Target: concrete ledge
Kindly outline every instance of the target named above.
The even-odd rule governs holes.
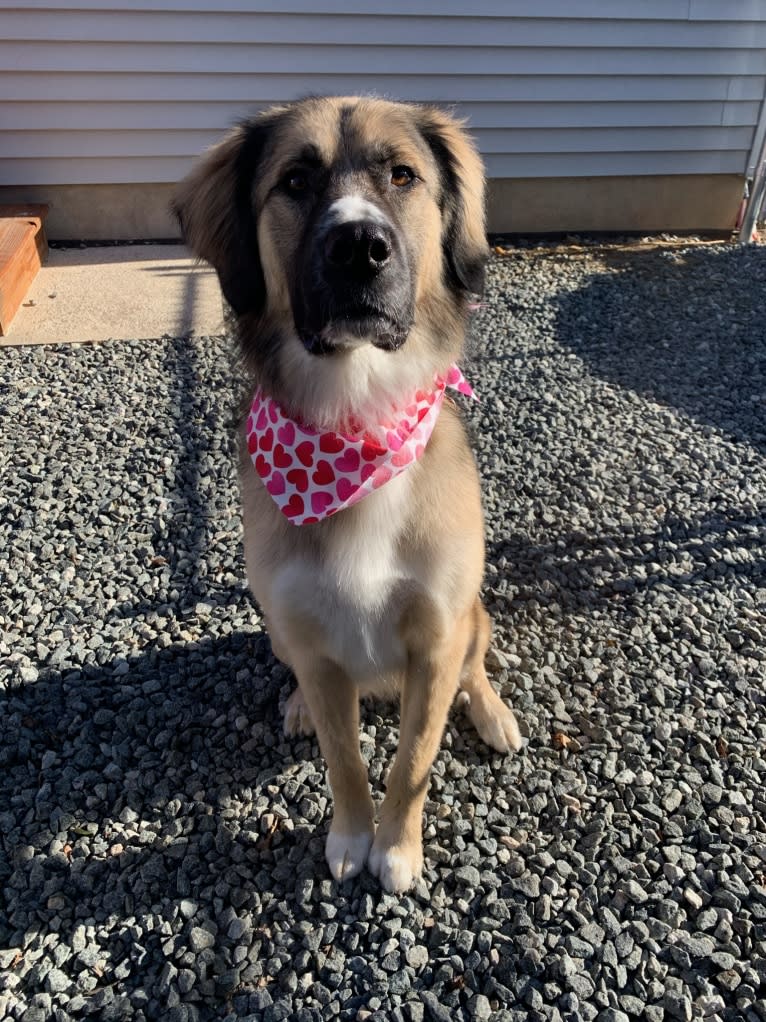
[[[744,179],[737,175],[706,174],[616,177],[493,179],[489,188],[489,231],[498,233],[613,232],[659,232],[666,231],[721,232],[734,228],[743,192]],[[172,183],[152,184],[31,186],[0,187],[0,202],[44,202],[51,205],[47,228],[51,240],[130,240],[178,238],[178,228],[168,209],[173,187]]]

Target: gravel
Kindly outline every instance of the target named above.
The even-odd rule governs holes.
[[[424,878],[407,897],[385,896],[366,873],[338,889],[330,882],[323,856],[329,795],[316,744],[281,736],[279,704],[290,690],[289,674],[275,660],[244,582],[232,431],[239,382],[227,337],[2,351],[0,538],[0,1018],[53,1020],[366,1019],[370,1022],[719,1019],[766,1021],[766,403],[765,250],[754,246],[585,245],[518,247],[494,258],[485,304],[473,318],[478,358],[465,369],[483,400],[467,410],[482,472],[489,524],[485,598],[495,621],[494,681],[515,707],[527,740],[523,753],[505,758],[489,752],[455,712],[436,763],[427,807]],[[377,702],[363,709],[362,748],[378,798],[397,738],[396,714]]]

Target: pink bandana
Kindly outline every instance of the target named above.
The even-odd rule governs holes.
[[[248,449],[255,468],[278,507],[293,524],[303,525],[317,522],[351,506],[387,482],[421,457],[431,435],[443,401],[446,386],[470,396],[475,394],[457,366],[452,365],[445,376],[436,376],[434,390],[417,392],[409,406],[394,412],[391,420],[361,435],[353,436],[330,431],[322,432],[287,417],[278,403],[258,389],[253,399],[247,423]]]

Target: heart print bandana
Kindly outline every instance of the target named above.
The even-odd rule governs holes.
[[[353,505],[397,475],[421,457],[431,435],[448,387],[468,396],[476,396],[456,365],[452,365],[445,376],[436,376],[433,390],[417,392],[409,405],[392,412],[390,420],[357,436],[314,429],[286,416],[279,404],[258,389],[253,399],[247,422],[248,449],[256,471],[282,513],[296,526],[315,523]]]

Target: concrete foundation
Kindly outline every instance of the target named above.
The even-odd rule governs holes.
[[[735,226],[744,190],[744,179],[736,175],[666,175],[646,177],[608,177],[517,179],[492,180],[489,187],[488,221],[490,231],[498,233],[531,234],[538,233],[639,232],[643,233],[680,232],[718,233],[731,231]]]
[[[734,228],[743,193],[744,179],[737,174],[661,175],[657,176],[513,179],[493,179],[489,188],[489,226],[490,232],[524,234],[570,232],[723,232]],[[130,240],[178,238],[178,228],[168,209],[173,187],[172,183],[109,185],[9,186],[0,188],[0,202],[44,202],[51,206],[47,227],[50,240]]]

